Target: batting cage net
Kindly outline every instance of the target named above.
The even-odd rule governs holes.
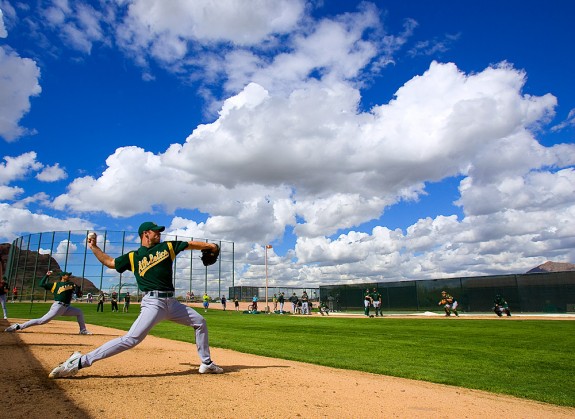
[[[88,294],[97,295],[101,290],[106,294],[116,293],[122,298],[128,291],[135,302],[141,298],[134,275],[129,270],[121,274],[102,265],[87,246],[87,235],[90,231],[53,231],[26,235],[14,240],[12,244],[3,244],[2,259],[3,275],[7,278],[10,290],[17,289],[17,300],[46,299],[47,292],[38,286],[38,282],[47,271],[72,273],[71,280],[77,284],[77,298],[85,299]],[[161,238],[166,241],[173,240],[187,241],[192,240],[218,243],[221,249],[218,261],[213,265],[206,267],[202,264],[200,251],[189,251],[181,252],[174,261],[173,283],[179,297],[185,298],[191,294],[201,295],[205,293],[215,296],[221,295],[234,285],[234,242],[164,234]],[[106,253],[114,258],[140,247],[140,239],[137,232],[96,230],[98,237],[98,246]]]

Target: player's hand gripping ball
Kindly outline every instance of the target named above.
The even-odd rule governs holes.
[[[87,237],[88,239],[88,241],[94,241],[95,243],[97,236],[95,232],[94,232],[90,232]]]
[[[209,266],[214,264],[217,260],[219,256],[220,252],[220,248],[216,243],[216,248],[215,250],[209,249],[204,249],[200,252],[202,253],[201,258],[202,261],[204,266]]]

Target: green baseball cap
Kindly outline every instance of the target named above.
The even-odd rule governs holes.
[[[158,226],[156,223],[148,221],[141,224],[138,230],[138,233],[140,237],[142,235],[144,231],[152,230],[153,231],[158,231],[162,232],[166,229],[165,228],[164,226]]]
[[[72,274],[72,272],[63,272],[65,271],[61,272],[61,276],[71,276]]]

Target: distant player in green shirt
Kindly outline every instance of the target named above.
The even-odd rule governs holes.
[[[381,294],[377,291],[377,288],[373,288],[373,290],[371,294],[373,306],[375,310],[375,316],[382,316],[381,309],[382,298]]]
[[[504,312],[507,316],[511,316],[511,313],[509,309],[507,301],[500,295],[498,293],[495,297],[494,301],[494,305],[493,309],[496,314],[500,317],[501,317]]]
[[[364,314],[369,317],[370,315],[370,307],[372,303],[372,298],[371,293],[369,289],[366,289],[364,296]]]
[[[458,303],[456,299],[445,291],[441,291],[441,299],[439,303],[440,306],[441,304],[444,308],[445,314],[446,312],[445,316],[450,316],[452,312],[457,316],[459,316],[457,309],[458,305]]]
[[[86,335],[92,334],[86,328],[83,311],[70,305],[72,297],[76,289],[76,284],[68,279],[73,274],[70,272],[62,272],[60,281],[49,283],[53,271],[48,271],[41,279],[39,286],[52,292],[54,297],[54,302],[48,312],[42,317],[37,319],[33,319],[21,324],[16,323],[5,329],[5,332],[13,332],[19,330],[23,330],[29,327],[40,325],[47,323],[59,316],[75,316],[79,325],[80,330],[79,334]]]

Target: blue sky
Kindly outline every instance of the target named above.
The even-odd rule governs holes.
[[[50,1],[0,1],[0,140],[3,144],[0,165],[0,242],[8,242],[29,232],[96,229],[135,231],[142,221],[154,220],[175,234],[235,242],[238,284],[259,284],[264,276],[264,245],[270,242],[269,275],[275,285],[304,286],[332,283],[522,273],[546,261],[574,262],[575,212],[575,61],[573,53],[575,3],[568,1],[395,1],[186,1],[182,0]]]

